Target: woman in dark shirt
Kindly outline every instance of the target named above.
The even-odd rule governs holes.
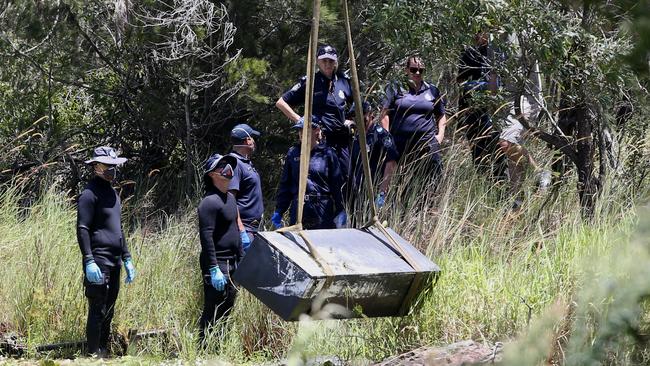
[[[204,299],[203,313],[200,319],[200,339],[204,341],[206,332],[214,322],[228,315],[235,302],[237,291],[231,280],[232,276],[243,253],[238,222],[239,217],[236,199],[232,193],[228,192],[229,184],[237,164],[237,159],[229,155],[223,156],[216,153],[207,160],[204,169],[204,181],[206,193],[199,205],[198,212],[200,240],[201,244],[200,265],[203,279]]]
[[[391,83],[386,89],[386,95],[381,113],[381,122],[383,127],[391,132],[402,161],[409,161],[426,156],[427,171],[433,175],[438,175],[442,166],[440,152],[440,144],[444,137],[446,122],[445,109],[443,97],[437,87],[423,80],[425,69],[423,61],[417,56],[412,56],[407,59],[405,67],[405,72],[408,78],[407,83]]]
[[[318,72],[315,73],[312,109],[312,114],[319,118],[321,122],[321,128],[328,146],[334,149],[338,157],[344,179],[347,177],[350,155],[349,156],[350,134],[349,127],[352,122],[345,119],[346,110],[353,100],[349,78],[337,70],[338,64],[338,55],[336,49],[328,45],[319,48],[317,56]],[[278,99],[276,106],[285,116],[295,123],[299,122],[303,118],[292,109],[305,103],[306,76],[303,76],[300,81]]]

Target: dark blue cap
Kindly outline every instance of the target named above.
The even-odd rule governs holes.
[[[90,164],[94,162],[102,163],[108,165],[121,165],[128,160],[125,158],[120,158],[112,147],[105,146],[101,146],[94,149],[92,159],[85,161],[86,164]]]
[[[335,61],[338,61],[338,56],[337,52],[335,48],[329,45],[324,45],[319,48],[317,55],[317,59],[331,59]]]
[[[221,164],[230,164],[233,170],[237,165],[237,159],[230,155],[223,155],[216,153],[209,157],[204,164],[204,175],[214,170]]]
[[[312,115],[311,124],[312,122],[312,128],[315,127],[322,128],[322,125],[321,120],[318,116]],[[296,124],[292,126],[292,129],[302,129],[304,126],[303,120],[301,118]]]
[[[251,138],[260,136],[260,133],[249,126],[250,125],[244,124],[237,124],[231,131],[231,137],[237,138],[242,140],[250,137]]]

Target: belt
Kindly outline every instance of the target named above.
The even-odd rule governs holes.
[[[256,229],[260,227],[260,220],[258,219],[256,219],[249,222],[243,222],[244,225],[247,225],[256,228]]]
[[[306,194],[304,200],[305,202],[314,201],[322,199],[330,199],[333,197],[329,194]]]

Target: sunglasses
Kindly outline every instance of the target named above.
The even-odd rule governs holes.
[[[219,164],[215,169],[215,170],[221,168],[222,170],[219,174],[224,177],[227,178],[232,178],[234,174],[234,173],[233,169],[231,165],[226,163],[227,164]]]
[[[425,72],[425,68],[409,67],[409,71],[414,74],[421,73],[419,74],[423,74]]]

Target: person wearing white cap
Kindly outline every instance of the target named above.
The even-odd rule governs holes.
[[[121,226],[121,204],[119,196],[111,184],[115,178],[118,166],[124,163],[128,159],[119,157],[112,147],[99,147],[94,149],[93,158],[85,162],[93,167],[94,176],[79,196],[77,211],[77,238],[83,261],[85,294],[89,303],[86,329],[87,345],[87,352],[101,357],[106,356],[109,337],[115,304],[120,288],[120,271],[123,262],[126,272],[125,282],[129,284],[134,280],[136,273]]]
[[[346,181],[350,158],[349,147],[352,138],[350,128],[353,122],[345,119],[347,109],[353,102],[352,90],[349,78],[337,70],[338,64],[338,55],[336,49],[328,44],[319,48],[317,55],[318,72],[314,75],[314,85],[312,109],[312,114],[320,118],[322,129],[327,145],[334,148]],[[294,124],[304,119],[293,108],[305,104],[306,76],[303,76],[298,83],[280,97],[276,103],[276,107]]]
[[[201,246],[201,251],[199,259],[203,282],[204,302],[202,314],[199,322],[200,328],[200,339],[204,343],[206,333],[216,321],[227,316],[234,305],[237,294],[237,290],[231,279],[240,259],[244,254],[240,236],[239,216],[236,198],[228,189],[239,161],[234,156],[215,154],[208,158],[204,166],[204,176],[205,194],[198,208],[199,234]]]

